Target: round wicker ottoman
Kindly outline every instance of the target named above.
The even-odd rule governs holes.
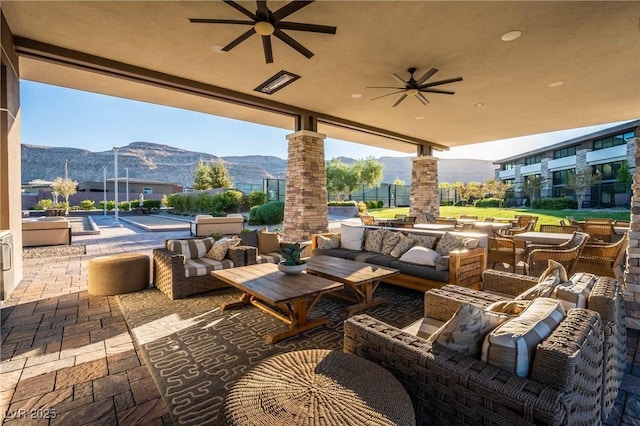
[[[131,253],[92,258],[88,263],[88,294],[96,296],[107,296],[138,291],[145,289],[149,286],[150,274],[150,261],[147,255]]]
[[[338,426],[353,425],[415,425],[415,415],[411,401],[406,391],[392,374],[377,364],[354,355],[331,350],[302,350],[273,356],[258,365],[233,385],[225,398],[223,419],[226,425],[334,425]]]

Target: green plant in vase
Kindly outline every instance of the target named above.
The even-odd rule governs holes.
[[[279,270],[288,274],[297,274],[306,269],[306,261],[300,258],[304,249],[299,242],[291,244],[287,245],[280,248],[280,252],[282,259],[278,266]]]

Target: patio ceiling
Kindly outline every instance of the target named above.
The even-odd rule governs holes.
[[[20,72],[23,79],[194,110],[294,130],[294,115],[309,112],[319,117],[318,130],[331,137],[414,153],[416,144],[432,143],[444,148],[479,142],[638,118],[640,101],[640,33],[638,29],[640,10],[637,2],[534,2],[318,1],[288,16],[287,21],[337,26],[336,35],[291,31],[286,32],[315,54],[310,60],[272,36],[274,62],[266,65],[261,40],[256,34],[223,55],[212,51],[211,45],[226,45],[250,27],[220,24],[191,24],[189,18],[248,19],[229,5],[216,1],[109,2],[7,1],[1,4],[20,55]],[[462,76],[464,80],[437,88],[456,91],[455,95],[425,94],[431,103],[423,105],[411,97],[393,109],[399,94],[376,100],[369,99],[392,91],[366,86],[398,86],[390,76],[391,72],[407,78],[406,68],[417,67],[416,78],[432,67],[440,69],[428,82]],[[254,92],[255,87],[283,69],[302,77],[271,96]],[[522,38],[509,42],[500,41],[502,35],[512,30],[522,31]],[[273,11],[288,3],[268,1],[267,5]],[[242,1],[241,5],[254,13],[257,3]],[[550,88],[549,83],[564,82],[560,87]],[[358,100],[350,94],[363,94]]]

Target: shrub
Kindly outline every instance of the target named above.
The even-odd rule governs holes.
[[[328,206],[351,207],[355,207],[353,206],[359,205],[354,201],[330,201],[332,202],[328,202]]]
[[[242,192],[234,190],[229,190],[222,193],[214,195],[212,199],[212,210],[216,211],[237,212],[242,202]]]
[[[254,225],[254,226],[262,224],[258,215],[258,210],[259,206],[255,206],[250,209],[249,213],[249,217],[247,221],[248,225]]]
[[[92,200],[81,200],[79,204],[79,208],[83,210],[94,210],[95,208],[95,202]]]
[[[115,203],[113,200],[109,200],[108,202],[107,200],[106,206],[107,210],[114,210],[115,208]],[[99,209],[104,209],[104,201],[100,201],[98,207],[99,205]]]
[[[223,211],[219,211],[213,210],[215,211],[210,212],[210,215],[214,217],[226,217],[227,215],[227,213]]]
[[[248,198],[249,206],[252,207],[264,204],[267,202],[267,195],[265,192],[261,191],[255,191],[247,195]]]
[[[126,201],[120,201],[118,204],[118,209],[121,211],[128,211],[129,209],[129,203]]]
[[[162,203],[162,201],[160,200],[144,200],[143,207],[148,208],[160,208]],[[132,205],[133,207],[133,203],[132,201]],[[139,205],[139,200],[138,203]]]
[[[281,223],[284,218],[284,201],[272,201],[262,205],[254,207],[250,210],[249,223],[251,225],[272,225]]]
[[[486,198],[484,199],[480,199],[475,201],[474,203],[474,207],[486,208],[491,207],[501,207],[502,200],[501,200],[497,198]]]
[[[38,201],[34,207],[35,210],[40,210],[51,209],[53,205],[53,201],[50,199],[43,199]]]
[[[550,197],[548,198],[542,198],[535,200],[532,204],[532,208],[537,209],[559,210],[568,209],[578,209],[578,204],[576,200],[570,198],[560,197],[554,198]]]

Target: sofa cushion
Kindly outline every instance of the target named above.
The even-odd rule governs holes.
[[[346,255],[345,259],[361,262],[366,262],[367,259],[373,257],[381,255],[379,253],[364,251],[352,251]]]
[[[402,233],[388,230],[385,230],[380,251],[381,254],[385,255],[389,255],[395,247],[400,239],[401,234]]]
[[[396,260],[389,265],[391,268],[398,269],[401,273],[439,282],[447,283],[449,280],[449,271],[438,271],[433,267],[419,265],[398,260]]]
[[[539,278],[539,282],[543,281],[549,276],[554,276],[559,278],[559,282],[563,283],[568,281],[568,277],[567,272],[564,266],[560,263],[553,260],[554,259],[548,259],[548,265],[547,269],[543,272]]]
[[[280,238],[279,233],[262,231],[257,233],[258,239],[258,250],[260,254],[266,254],[274,252],[278,252],[280,249]]]
[[[551,275],[546,277],[543,281],[532,287],[526,290],[520,294],[515,297],[515,300],[532,300],[539,297],[550,297],[553,291],[558,284],[560,284],[560,278],[556,275]]]
[[[340,234],[333,234],[329,236],[317,235],[317,249],[334,249],[340,247],[340,241],[341,237]]]
[[[204,257],[206,254],[212,247],[214,243],[214,239],[210,237],[205,238],[199,238],[180,240],[167,240],[165,244],[166,249],[175,253],[183,255],[186,259],[195,259]]]
[[[473,358],[479,358],[483,341],[487,334],[510,317],[505,314],[487,311],[468,303],[463,303],[451,318],[445,324],[429,337],[428,341],[443,346],[448,349]]]
[[[354,251],[343,248],[327,249],[321,249],[317,248],[313,250],[313,256],[317,256],[324,255],[341,258],[346,259],[348,255],[353,253]],[[362,251],[357,251],[360,252]]]
[[[439,257],[436,261],[435,266],[436,271],[449,271],[450,257],[449,255],[444,255]]]
[[[503,323],[487,335],[484,341],[482,351],[482,360],[487,363],[524,377],[528,376],[531,363],[533,359],[536,346],[549,335],[558,326],[565,316],[565,310],[559,301],[548,298],[538,298],[533,300],[521,314]]]
[[[409,249],[414,245],[415,240],[412,238],[402,233],[397,233],[399,238],[397,243],[395,247],[391,250],[390,255],[396,258],[398,258],[401,256]]]
[[[417,247],[413,247],[403,254],[399,259],[401,261],[408,262],[420,265],[429,266],[435,266],[437,260],[440,256],[436,251],[431,249],[419,246],[415,246]]]
[[[254,247],[258,248],[258,233],[266,231],[267,227],[262,227],[264,228],[260,228],[253,230],[249,230],[245,228],[240,234],[241,241],[241,245]]]
[[[562,283],[555,287],[552,293],[552,297],[560,301],[565,309],[566,310],[573,308],[586,308],[589,295],[598,278],[594,275],[589,273],[575,273],[568,282]]]
[[[341,248],[352,250],[362,250],[364,234],[365,228],[349,226],[342,224],[341,227],[341,239],[340,244]]]
[[[448,232],[445,233],[440,239],[435,247],[435,251],[442,256],[443,255],[447,255],[450,251],[455,250],[464,249],[465,245],[462,238],[452,234]]]
[[[409,234],[408,236],[412,239],[414,240],[413,246],[420,246],[428,248],[433,248],[435,243],[438,237],[432,236],[413,234]]]
[[[531,302],[526,300],[504,300],[500,301],[497,301],[493,303],[486,307],[486,310],[491,312],[502,313],[509,315],[516,316],[521,314]]]
[[[202,258],[190,259],[185,260],[184,269],[185,273],[185,277],[207,276],[213,270],[229,269],[234,267],[234,263],[228,259],[224,259],[220,261],[203,257]]]
[[[207,258],[219,261],[223,260],[225,257],[229,248],[233,247],[239,244],[241,240],[240,238],[223,238],[214,242],[212,247],[205,256]]]
[[[281,262],[282,261],[282,257],[280,253],[278,252],[271,252],[273,253],[268,253],[264,254],[262,253],[257,256],[256,261],[258,263],[272,263],[277,264]]]
[[[371,256],[366,259],[365,262],[367,263],[385,267],[391,267],[390,265],[394,262],[398,260],[398,259],[392,256],[388,255],[376,254],[375,256]]]
[[[380,228],[378,229],[366,229],[364,236],[364,250],[369,252],[373,252],[380,253],[385,233],[385,229]]]

